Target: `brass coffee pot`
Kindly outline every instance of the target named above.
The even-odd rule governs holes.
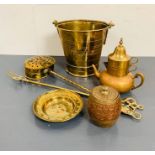
[[[93,64],[95,74],[100,80],[101,84],[113,87],[114,88],[121,93],[125,93],[131,90],[135,89],[139,87],[143,84],[144,80],[144,76],[141,72],[140,74],[139,72],[134,75],[131,72],[129,73],[125,76],[120,77],[114,76],[108,73],[106,70],[102,72],[101,73],[97,71],[96,67]],[[137,78],[140,77],[141,79],[141,80],[140,84],[136,85],[135,84],[135,79]]]
[[[96,65],[92,65],[94,70],[95,75],[100,79],[101,84],[113,87],[121,93],[125,93],[129,91],[137,88],[141,86],[144,82],[144,76],[142,73],[138,72],[134,75],[129,71],[129,68],[134,65],[138,62],[138,59],[136,58],[132,58],[126,54],[126,51],[124,46],[123,45],[123,40],[121,39],[118,46],[115,48],[114,52],[109,55],[108,58],[108,62],[107,69],[101,72],[99,72],[95,66]],[[141,79],[140,83],[137,85],[135,85],[135,79],[139,77]],[[136,59],[136,61],[132,63],[132,59]]]

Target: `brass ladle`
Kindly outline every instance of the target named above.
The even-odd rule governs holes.
[[[55,62],[56,62],[54,58],[50,56],[34,56],[36,57],[32,57],[28,59],[24,62],[25,72],[26,79],[27,78],[33,80],[39,80],[49,75],[50,74],[54,75],[72,84],[73,85],[78,87],[82,89],[87,92],[89,92],[91,91],[87,88],[69,79],[68,79],[62,75],[57,73],[54,71],[52,70],[54,70],[54,66]]]
[[[144,107],[142,105],[136,104],[138,103],[134,100],[136,99],[130,98],[126,98],[121,100],[122,104],[122,107],[121,112],[130,116],[138,120],[140,120],[142,117],[140,113],[136,112],[136,108],[137,109],[143,110]],[[31,80],[26,78],[26,77],[19,75],[15,74],[17,73],[9,72],[8,75],[14,80],[18,81],[22,81],[34,84],[48,87],[53,88],[60,89],[69,90],[71,91],[79,94],[82,95],[89,97],[89,95],[90,94],[86,93],[79,91],[69,89],[61,87],[58,86],[45,83]]]

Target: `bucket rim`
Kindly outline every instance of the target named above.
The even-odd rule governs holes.
[[[80,32],[84,33],[91,32],[95,32],[110,28],[111,28],[111,25],[104,21],[97,20],[85,19],[75,19],[71,20],[64,20],[56,23],[58,24],[55,25],[57,28],[58,29],[70,32]],[[69,22],[73,22],[74,21],[79,21],[92,22],[96,22],[100,23],[105,24],[106,27],[104,28],[102,28],[94,30],[72,30],[59,27],[61,24]]]

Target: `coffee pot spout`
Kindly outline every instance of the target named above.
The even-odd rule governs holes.
[[[99,78],[100,77],[100,73],[97,69],[95,65],[93,64],[92,66],[96,77]]]

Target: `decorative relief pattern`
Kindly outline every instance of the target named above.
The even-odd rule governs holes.
[[[90,115],[92,118],[92,119],[94,118],[95,120],[102,121],[111,121],[115,120],[119,117],[121,110],[121,105],[120,100],[117,100],[115,103],[111,104],[100,104],[93,101],[90,101],[89,99],[88,104],[88,111]]]

